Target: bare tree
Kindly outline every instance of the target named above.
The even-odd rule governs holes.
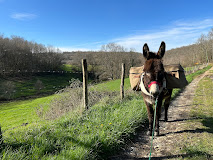
[[[210,57],[210,59],[213,60],[213,27],[210,32],[208,34],[208,42],[209,44],[208,45],[210,49],[210,54],[211,52]]]
[[[24,71],[41,70],[50,70],[58,68],[61,66],[61,54],[59,54],[59,50],[54,48],[55,47],[51,46],[45,47],[44,45],[34,42],[28,41],[21,37],[15,36],[11,36],[11,38],[6,38],[2,35],[0,35],[0,65],[1,69],[0,70],[0,74],[1,74],[5,71],[9,72],[13,71],[26,70]]]

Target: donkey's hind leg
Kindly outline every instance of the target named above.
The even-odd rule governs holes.
[[[168,109],[170,104],[172,92],[172,89],[168,89],[167,97],[166,98],[164,102],[165,116],[165,117],[164,121],[167,122],[168,120]]]

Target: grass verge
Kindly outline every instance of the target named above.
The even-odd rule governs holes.
[[[184,159],[191,160],[198,160],[202,159],[203,160],[207,160],[213,158],[213,112],[212,108],[213,104],[213,100],[212,98],[213,92],[212,87],[213,89],[213,74],[210,76],[208,76],[204,78],[199,82],[198,86],[194,100],[194,106],[191,111],[191,116],[193,120],[187,122],[187,129],[194,130],[194,132],[190,133],[185,133],[183,137],[184,137],[183,142],[184,143],[183,150],[184,153],[190,156]]]

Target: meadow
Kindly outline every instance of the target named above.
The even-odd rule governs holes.
[[[101,97],[101,99],[93,104],[89,110],[85,111],[80,107],[76,107],[69,112],[66,112],[59,117],[49,120],[43,116],[37,115],[38,108],[41,104],[44,111],[43,113],[48,113],[49,109],[56,104],[58,105],[62,104],[68,100],[72,101],[68,96],[66,100],[62,100],[59,98],[70,94],[64,92],[46,97],[29,100],[0,104],[0,114],[1,116],[0,123],[2,127],[4,142],[1,146],[0,151],[0,159],[105,159],[120,149],[125,143],[127,139],[131,139],[137,128],[143,126],[147,119],[146,110],[143,100],[140,94],[129,90],[129,79],[125,78],[125,97],[123,101],[121,101],[119,96],[115,93],[119,91],[120,85],[120,80],[111,81],[95,85],[96,86],[90,88],[92,92],[104,92],[108,93]],[[187,76],[187,79],[189,83],[197,76],[203,73],[211,67],[209,66],[205,68]],[[172,96],[176,97],[181,90],[175,89]],[[107,92],[116,92],[112,95]]]
[[[28,99],[42,97],[53,94],[57,91],[64,88],[70,84],[70,80],[73,79],[78,79],[82,82],[82,74],[79,68],[75,66],[71,65],[63,64],[58,71],[41,71],[37,73],[25,73],[24,72],[22,76],[11,76],[13,75],[2,77],[4,78],[0,78],[0,99],[5,101],[7,100]],[[89,82],[92,82],[92,73],[90,73],[89,76]]]

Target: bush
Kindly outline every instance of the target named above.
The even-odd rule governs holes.
[[[0,92],[2,93],[0,97],[0,99],[6,99],[7,100],[12,99],[15,93],[15,89],[16,87],[14,82],[10,81],[4,81],[0,86]]]

